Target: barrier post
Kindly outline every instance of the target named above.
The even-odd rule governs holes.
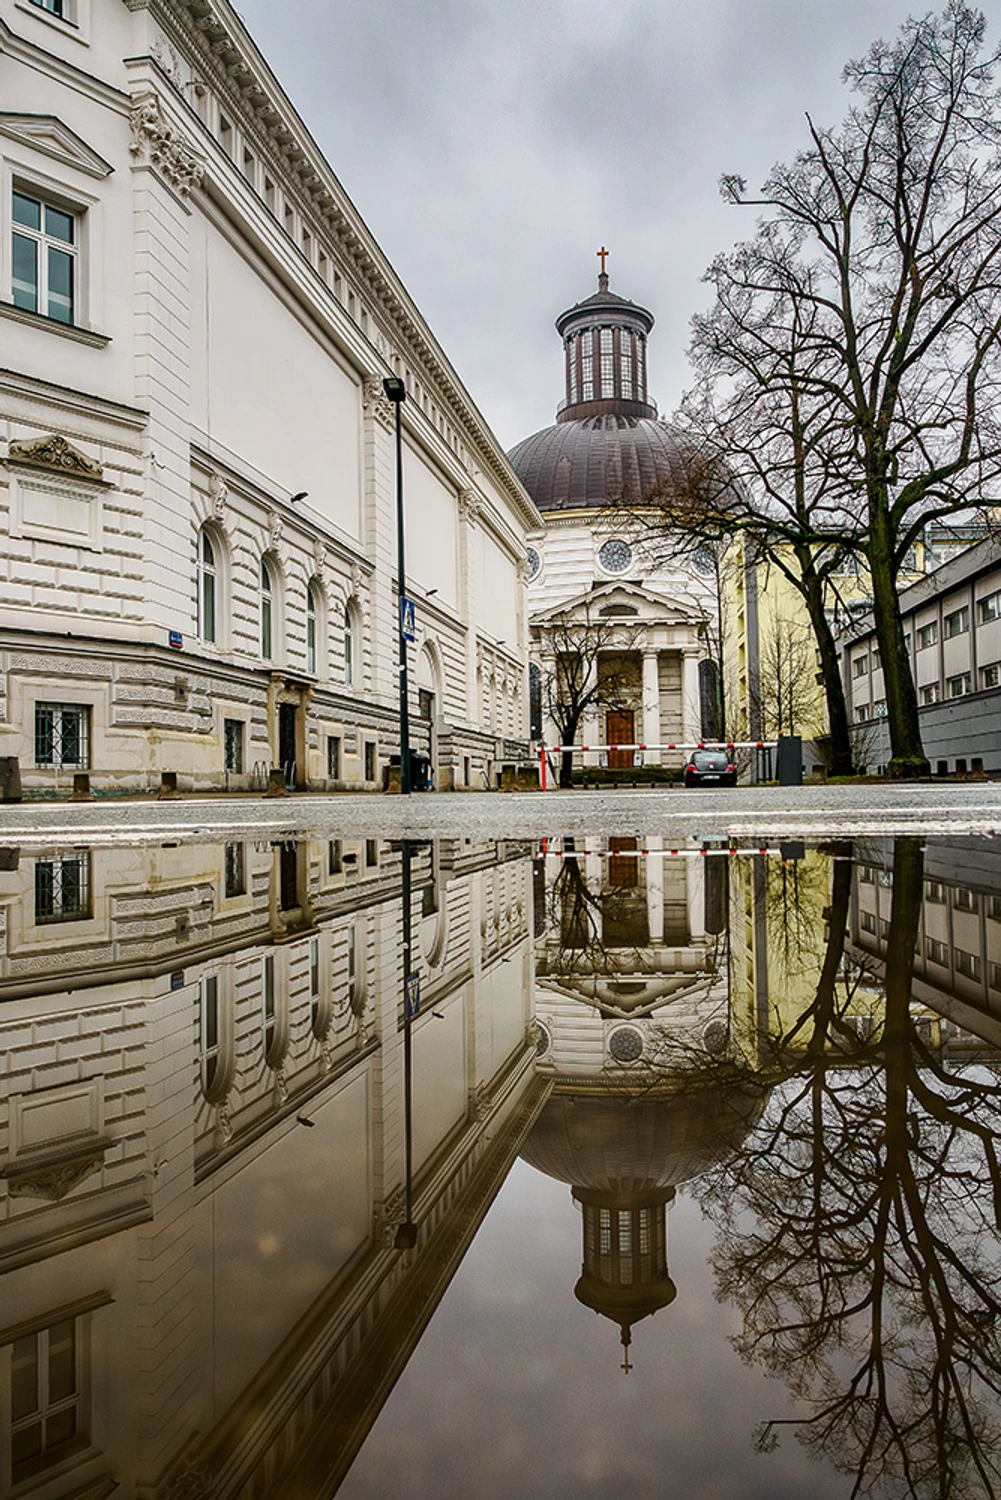
[[[546,764],[545,753],[545,744],[541,743],[539,752],[540,758],[540,767],[539,771],[540,783],[540,788],[543,792],[547,790]]]

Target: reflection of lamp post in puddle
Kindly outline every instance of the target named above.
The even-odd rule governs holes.
[[[400,846],[402,856],[401,877],[403,980],[404,988],[404,1089],[405,1143],[405,1220],[397,1227],[393,1248],[400,1250],[413,1248],[417,1243],[418,1227],[413,1218],[413,1107],[412,1080],[413,1069],[412,1036],[413,1022],[420,1009],[419,974],[412,972],[412,924],[411,901],[412,884],[411,865],[414,841],[402,840]]]

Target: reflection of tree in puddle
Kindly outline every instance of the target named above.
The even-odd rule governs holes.
[[[1001,1088],[994,1073],[981,1067],[952,1069],[926,1042],[911,1012],[911,971],[921,909],[923,856],[915,840],[897,841],[881,1018],[862,1028],[856,1016],[859,973],[848,974],[843,954],[852,867],[845,858],[835,861],[828,918],[829,936],[814,998],[793,1021],[770,1038],[746,1072],[772,1088],[760,1122],[739,1154],[728,1157],[701,1179],[696,1194],[721,1231],[714,1257],[720,1295],[738,1305],[745,1323],[736,1343],[742,1356],[784,1379],[806,1413],[762,1424],[758,1447],[773,1448],[783,1425],[793,1426],[808,1447],[854,1477],[852,1493],[958,1496],[1001,1494],[997,1398],[1001,1393],[999,1233],[1001,1198],[996,1142],[1001,1125]],[[745,1069],[734,1054],[703,1067],[737,1081]]]

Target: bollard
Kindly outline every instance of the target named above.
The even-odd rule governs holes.
[[[272,768],[269,774],[268,784],[264,796],[269,797],[278,797],[286,795],[286,786],[284,769],[278,768]]]
[[[14,756],[0,757],[0,802],[20,802],[22,798],[22,791],[19,762],[19,758]]]
[[[777,744],[777,778],[780,786],[801,786],[803,777],[802,740],[798,735],[779,736]]]

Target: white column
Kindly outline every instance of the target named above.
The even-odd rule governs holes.
[[[659,858],[647,858],[642,861],[646,873],[649,940],[651,946],[662,946],[664,939],[664,861]],[[663,840],[659,838],[649,838],[644,842],[650,850],[663,848]]]
[[[578,731],[577,742],[593,745],[606,743],[606,711],[591,705],[583,716],[583,722]],[[586,690],[590,691],[596,681],[599,669],[596,658],[589,663],[586,684]],[[599,753],[590,753],[581,757],[579,761],[575,761],[576,766],[584,765],[597,766],[600,760]]]
[[[643,652],[642,683],[643,717],[642,738],[646,744],[659,744],[661,737],[660,714],[659,658],[656,649]],[[647,750],[644,757],[646,765],[661,765],[661,753],[657,751],[652,752]]]
[[[692,943],[703,939],[705,935],[705,859],[686,860],[689,938]]]
[[[699,648],[685,648],[682,654],[682,710],[683,740],[687,744],[699,741],[702,737],[700,690],[699,686]]]

